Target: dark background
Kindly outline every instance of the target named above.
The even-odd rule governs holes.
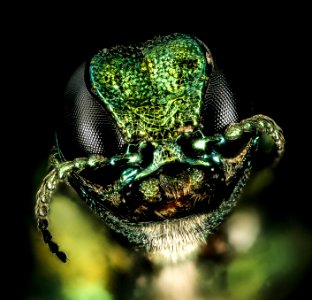
[[[298,6],[273,6],[232,8],[224,7],[214,8],[193,3],[181,5],[181,10],[169,11],[165,4],[151,2],[151,7],[143,6],[136,8],[125,7],[120,3],[115,6],[99,8],[91,4],[80,7],[78,12],[73,8],[65,11],[64,7],[18,7],[8,11],[11,20],[3,25],[3,49],[8,51],[3,56],[3,63],[7,68],[3,74],[6,78],[4,89],[6,93],[2,100],[5,105],[2,111],[3,153],[5,184],[3,201],[7,207],[3,209],[4,219],[2,242],[3,258],[9,265],[5,276],[17,287],[9,292],[26,295],[33,264],[33,259],[29,241],[29,226],[35,223],[33,219],[33,199],[36,188],[35,173],[39,166],[46,161],[53,139],[53,130],[65,85],[70,75],[79,64],[102,48],[122,44],[136,43],[153,37],[178,32],[194,34],[206,43],[232,83],[236,95],[242,99],[249,99],[254,102],[258,111],[272,117],[284,130],[287,146],[284,158],[276,171],[277,175],[273,186],[266,190],[264,206],[272,220],[279,222],[292,218],[311,228],[310,213],[308,203],[311,197],[308,191],[310,146],[308,145],[309,115],[307,104],[312,98],[305,93],[307,77],[305,71],[308,61],[306,45],[309,38],[304,8]],[[306,281],[311,273],[307,267],[307,273],[289,299],[308,288]]]

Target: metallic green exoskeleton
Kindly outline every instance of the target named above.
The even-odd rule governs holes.
[[[270,118],[263,115],[252,115],[242,118],[239,114],[236,102],[221,71],[216,67],[211,54],[206,45],[195,37],[184,34],[173,34],[148,41],[138,46],[119,46],[101,51],[79,69],[70,81],[66,101],[65,126],[57,130],[56,146],[51,156],[51,170],[45,178],[37,194],[36,216],[45,241],[61,260],[66,261],[65,255],[52,240],[48,227],[48,211],[53,192],[61,181],[69,182],[88,205],[110,228],[126,237],[135,247],[143,248],[150,257],[160,257],[165,260],[178,260],[195,251],[218,226],[236,204],[258,157],[262,140],[270,140],[275,164],[283,154],[285,143],[281,128]]]

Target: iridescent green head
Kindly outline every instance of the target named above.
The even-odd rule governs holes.
[[[181,34],[176,34],[146,42],[140,46],[132,47],[117,46],[109,50],[104,49],[92,58],[90,65],[90,72],[92,91],[97,94],[112,114],[116,121],[127,142],[131,142],[143,139],[150,141],[167,139],[176,137],[187,128],[191,130],[200,127],[200,115],[202,108],[202,101],[204,90],[212,70],[212,62],[210,54],[197,39]]]
[[[92,210],[113,230],[123,235],[132,243],[159,257],[166,255],[181,257],[197,248],[231,211],[236,204],[255,164],[261,155],[261,143],[265,140],[270,140],[271,157],[277,162],[284,152],[284,140],[282,131],[272,119],[263,115],[243,115],[224,75],[216,66],[206,45],[195,37],[184,34],[174,34],[153,39],[139,45],[129,46],[118,46],[100,51],[88,62],[79,67],[70,80],[65,95],[64,113],[61,124],[57,130],[56,147],[51,159],[52,169],[45,179],[37,195],[36,215],[46,243],[62,260],[66,260],[65,254],[56,247],[47,228],[48,204],[59,182],[67,180]]]

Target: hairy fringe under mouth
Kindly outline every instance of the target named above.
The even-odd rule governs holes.
[[[127,237],[130,242],[137,245],[137,249],[143,250],[152,262],[162,265],[173,263],[187,259],[196,255],[202,246],[206,245],[208,236],[212,234],[215,228],[217,228],[225,216],[228,215],[233,208],[235,206],[245,184],[250,175],[250,165],[243,173],[241,177],[228,200],[223,201],[217,209],[212,212],[199,214],[177,219],[172,219],[159,222],[149,222],[138,224],[125,222],[103,210],[99,215],[116,231]]]
[[[207,215],[196,215],[192,217],[180,219],[171,222],[167,220],[161,223],[151,223],[142,228],[142,233],[147,237],[146,246],[146,251],[148,255],[154,262],[163,263],[174,263],[195,254],[200,247],[206,243],[206,233],[203,225],[207,219]]]

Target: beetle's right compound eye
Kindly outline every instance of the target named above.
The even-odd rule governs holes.
[[[65,104],[63,114],[63,119],[60,123],[57,133],[58,144],[60,149],[66,160],[71,160],[77,157],[84,157],[93,154],[98,154],[109,157],[121,152],[125,143],[114,120],[111,115],[103,105],[89,91],[87,86],[88,78],[86,74],[88,68],[86,62],[80,66],[69,80],[65,93]]]

